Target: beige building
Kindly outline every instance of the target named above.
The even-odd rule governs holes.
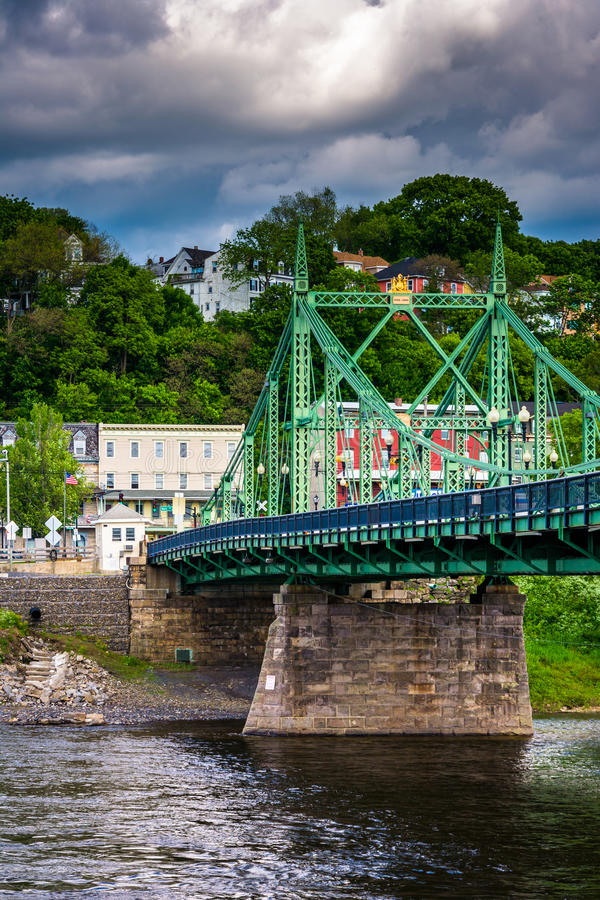
[[[199,520],[200,508],[217,486],[243,434],[244,426],[235,425],[99,424],[99,486],[103,494],[100,512],[120,501],[151,522],[147,527],[148,539],[192,525]]]

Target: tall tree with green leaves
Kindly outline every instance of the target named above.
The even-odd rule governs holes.
[[[31,526],[36,537],[46,535],[45,521],[54,514],[63,522],[63,505],[66,492],[66,511],[67,523],[74,522],[83,499],[93,487],[85,479],[82,467],[69,452],[70,434],[62,429],[63,418],[44,403],[35,403],[29,419],[20,419],[16,426],[17,438],[15,445],[7,448],[10,470],[11,517],[20,527]],[[6,520],[7,507],[5,478],[0,478],[0,504]],[[65,485],[65,472],[76,476],[78,485]]]

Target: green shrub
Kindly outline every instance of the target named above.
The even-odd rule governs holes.
[[[20,633],[25,634],[28,629],[27,623],[23,620],[21,616],[10,610],[4,609],[0,609],[0,629],[5,630],[16,628]]]
[[[524,628],[527,635],[548,638],[552,637],[566,641],[600,644],[600,578],[596,576],[569,576],[565,577],[545,576],[530,576],[517,579],[520,588],[527,596],[524,617]]]

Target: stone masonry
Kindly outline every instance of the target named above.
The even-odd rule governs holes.
[[[104,640],[112,650],[127,652],[129,648],[129,608],[126,576],[120,575],[42,576],[24,575],[0,577],[0,608],[10,609],[28,619],[33,632],[41,629],[71,634],[77,632]],[[29,619],[29,610],[34,607],[38,607],[42,614],[39,622]]]
[[[270,628],[260,679],[244,731],[245,734],[350,734],[531,735],[532,723],[522,626],[525,597],[512,585],[488,588],[483,603],[346,602],[311,586],[290,585],[274,596],[276,619]]]

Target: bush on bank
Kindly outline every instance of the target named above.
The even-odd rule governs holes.
[[[524,625],[531,700],[534,711],[554,711],[567,708],[582,708],[600,707],[600,578],[593,576],[572,576],[566,577],[534,576],[516,579],[521,591],[527,595],[524,618]]]

